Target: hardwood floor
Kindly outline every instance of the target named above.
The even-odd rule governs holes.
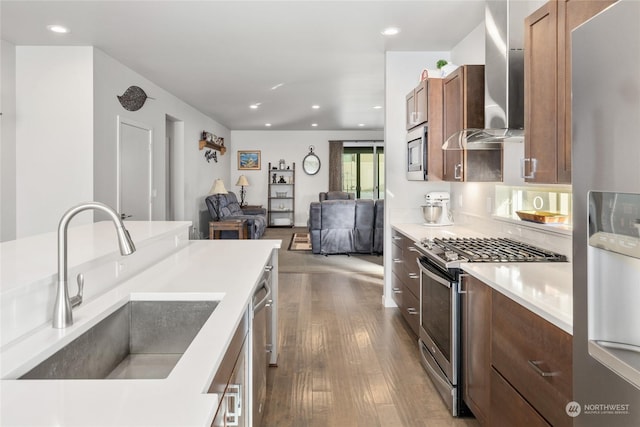
[[[474,419],[452,419],[419,362],[416,338],[409,332],[397,308],[383,308],[381,301],[383,284],[382,269],[379,265],[376,272],[311,269],[307,272],[290,271],[286,268],[281,269],[279,279],[279,320],[280,334],[278,367],[268,369],[271,383],[268,395],[263,426],[267,427],[350,426],[477,426]],[[289,229],[280,252],[280,265],[287,265]],[[307,253],[309,263],[333,262],[326,257]],[[279,237],[268,232],[266,238]]]

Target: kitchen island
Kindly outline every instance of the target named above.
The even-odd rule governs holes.
[[[250,304],[254,291],[267,265],[273,264],[274,288],[277,288],[277,252],[282,242],[278,240],[188,241],[188,222],[175,227],[168,223],[161,231],[144,234],[135,230],[148,228],[151,223],[135,225],[126,223],[138,248],[139,266],[114,254],[117,250],[116,239],[110,235],[104,239],[78,238],[74,244],[90,244],[70,259],[70,271],[77,271],[78,266],[88,266],[99,271],[102,263],[124,265],[121,276],[112,283],[103,283],[100,291],[74,310],[74,324],[62,330],[52,329],[49,319],[4,343],[1,349],[0,424],[6,426],[62,425],[69,426],[106,425],[201,426],[210,425],[218,407],[219,395],[207,392],[236,330]],[[90,380],[22,380],[16,379],[126,303],[134,300],[153,301],[182,301],[205,300],[218,301],[218,305],[168,376],[164,379]],[[10,286],[3,270],[3,308],[8,308],[6,298],[12,298],[22,309],[12,315],[20,319],[29,317],[28,308],[16,295],[19,289],[28,296],[31,284],[20,280],[21,268],[15,267]],[[14,255],[20,251],[5,251],[5,245],[21,246],[15,242],[2,243],[3,268],[22,259]],[[103,222],[74,229],[78,235],[102,234]],[[46,282],[52,272],[46,265],[33,280]],[[52,259],[55,266],[56,254],[55,250],[37,255]],[[34,313],[38,318],[51,317],[50,307],[45,314]],[[171,250],[157,250],[162,245],[173,246]],[[85,287],[88,291],[93,284],[87,277]],[[11,314],[2,313],[11,322]]]

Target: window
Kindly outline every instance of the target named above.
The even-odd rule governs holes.
[[[382,143],[345,143],[343,150],[343,177],[342,190],[348,192],[355,193],[357,199],[375,199],[384,198],[385,187],[384,184],[384,149]]]

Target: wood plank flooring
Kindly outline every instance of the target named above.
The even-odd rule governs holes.
[[[321,269],[310,269],[308,273],[281,269],[279,279],[279,320],[280,334],[278,367],[269,369],[270,382],[263,426],[268,427],[282,427],[421,426],[478,426],[474,419],[455,419],[451,417],[419,362],[416,337],[409,332],[397,308],[384,308],[381,301],[383,284],[382,269],[378,267],[379,274],[365,271],[328,271]],[[308,253],[310,263],[332,262],[325,257]],[[286,265],[287,249],[280,250],[280,265]],[[283,242],[287,243],[292,231],[290,229]]]

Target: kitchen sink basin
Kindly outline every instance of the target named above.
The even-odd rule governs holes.
[[[217,306],[218,301],[130,301],[123,306],[22,376],[20,379],[159,379],[166,378]]]

